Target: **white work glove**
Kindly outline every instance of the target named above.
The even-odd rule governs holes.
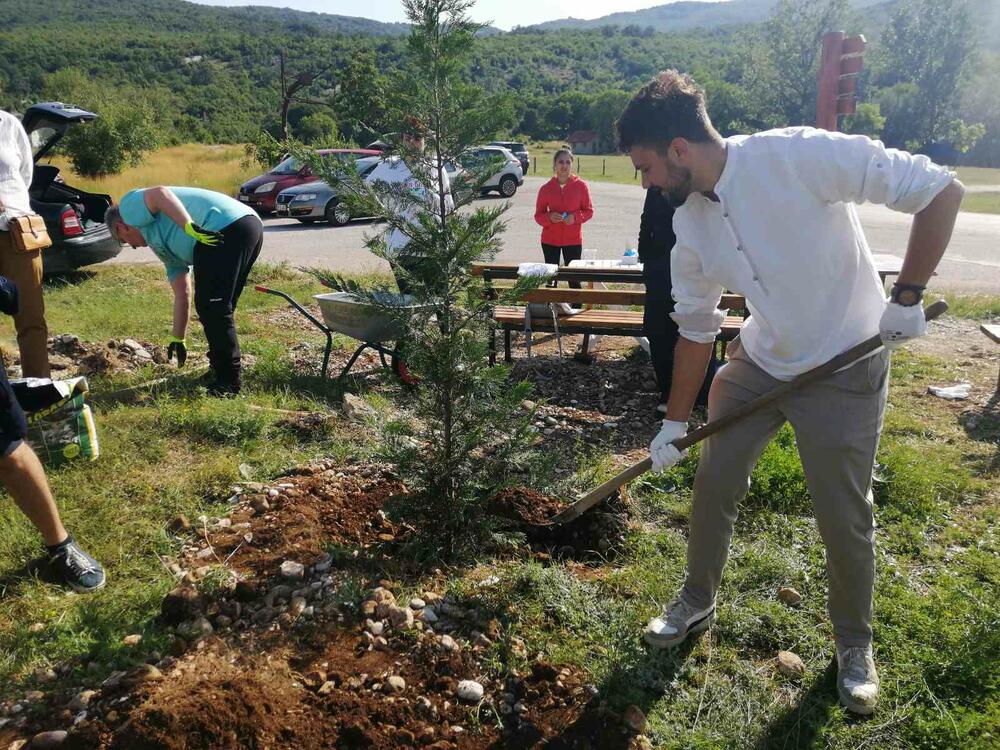
[[[879,330],[884,346],[888,350],[894,349],[910,340],[923,335],[926,331],[926,322],[923,306],[919,303],[909,306],[905,306],[889,301],[884,311],[879,324]]]
[[[665,419],[661,430],[650,444],[650,456],[653,465],[652,470],[656,473],[662,472],[678,463],[687,451],[679,451],[671,442],[686,435],[687,431],[687,422],[674,421]]]

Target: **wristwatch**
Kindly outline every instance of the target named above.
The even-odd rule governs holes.
[[[905,307],[913,306],[919,304],[922,299],[925,287],[918,285],[897,282],[893,284],[890,294],[890,301]]]

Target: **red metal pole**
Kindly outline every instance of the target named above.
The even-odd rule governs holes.
[[[816,112],[816,127],[836,132],[838,128],[837,113],[841,58],[845,35],[841,30],[824,34],[822,41],[822,51],[820,67],[818,78],[818,90]]]

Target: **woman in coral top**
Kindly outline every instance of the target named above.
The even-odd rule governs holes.
[[[535,221],[543,227],[541,240],[545,263],[559,265],[560,253],[565,264],[582,257],[582,225],[592,218],[594,212],[587,183],[572,173],[573,155],[569,147],[564,146],[555,153],[553,164],[555,176],[540,188],[536,201]],[[571,287],[580,288],[579,282],[570,282]]]

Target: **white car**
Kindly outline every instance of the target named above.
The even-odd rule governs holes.
[[[474,169],[488,162],[495,162],[500,165],[500,169],[488,179],[481,189],[483,195],[495,191],[505,198],[513,197],[516,193],[519,186],[523,185],[524,177],[520,161],[507,148],[489,145],[472,148],[461,157],[462,166],[449,165],[449,174],[453,185],[460,183],[464,169]]]

